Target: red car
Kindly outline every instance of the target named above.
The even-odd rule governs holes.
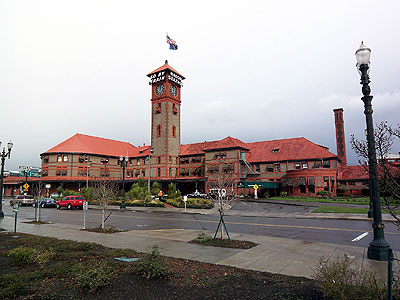
[[[63,200],[59,200],[56,202],[56,206],[58,210],[59,209],[62,207],[66,207],[71,210],[74,207],[76,207],[80,209],[83,209],[83,205],[85,201],[85,198],[82,196],[67,196],[63,198],[61,199]]]

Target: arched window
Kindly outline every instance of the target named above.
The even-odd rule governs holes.
[[[161,135],[161,125],[158,125],[157,128],[157,137],[160,137]]]
[[[176,128],[174,125],[172,128],[172,135],[175,139],[176,135]]]

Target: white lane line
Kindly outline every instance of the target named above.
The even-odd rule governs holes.
[[[370,233],[366,232],[362,234],[353,239],[352,242],[359,241],[360,240],[369,234]]]

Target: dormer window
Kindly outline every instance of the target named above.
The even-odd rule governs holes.
[[[280,153],[280,149],[278,148],[274,148],[276,149],[272,149],[272,153]]]

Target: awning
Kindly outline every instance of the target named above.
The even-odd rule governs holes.
[[[268,182],[254,181],[248,182],[240,182],[238,183],[238,187],[251,188],[252,188],[257,184],[259,188],[279,188],[279,183],[277,182]]]

